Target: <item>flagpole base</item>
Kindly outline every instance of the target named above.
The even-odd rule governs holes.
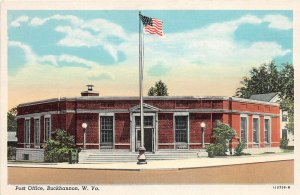
[[[141,165],[142,164],[147,164],[145,153],[146,150],[145,147],[140,147],[139,150],[139,154],[137,160],[138,158],[138,160],[137,164]]]

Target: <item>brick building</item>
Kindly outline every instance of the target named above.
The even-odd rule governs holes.
[[[236,135],[242,140],[246,140],[248,150],[255,149],[278,148],[280,140],[280,114],[279,105],[275,103],[231,97],[207,96],[202,97],[186,96],[179,97],[166,96],[162,97],[144,97],[144,117],[145,147],[148,152],[158,152],[166,149],[171,150],[198,150],[203,148],[202,141],[202,135],[200,126],[201,122],[205,122],[206,126],[204,136],[205,144],[211,143],[212,130],[218,120],[228,124],[236,131]],[[81,93],[81,97],[63,98],[57,98],[21,104],[17,107],[18,113],[17,119],[18,129],[18,139],[17,160],[40,160],[44,157],[42,149],[46,139],[53,137],[56,129],[64,129],[75,137],[76,147],[83,147],[83,138],[84,132],[82,127],[82,123],[87,123],[86,136],[86,149],[106,150],[110,149],[120,151],[137,152],[140,142],[140,106],[138,97],[103,97],[90,89]]]

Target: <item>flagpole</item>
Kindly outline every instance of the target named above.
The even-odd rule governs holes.
[[[143,61],[144,63],[143,57],[143,53],[144,49],[143,44],[143,38],[141,28],[142,27],[141,22],[140,15],[141,17],[141,12],[139,12],[139,87],[140,105],[140,125],[141,137],[139,151],[138,160],[137,164],[147,164],[146,160],[144,142],[144,121],[143,102]]]

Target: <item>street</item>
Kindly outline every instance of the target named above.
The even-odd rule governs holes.
[[[211,167],[171,170],[144,170],[140,171],[132,170],[102,170],[80,169],[39,168],[17,167],[8,167],[8,183],[11,184],[223,184],[269,184],[273,183],[282,184],[293,184],[294,180],[294,160],[286,160],[282,161],[257,163]]]

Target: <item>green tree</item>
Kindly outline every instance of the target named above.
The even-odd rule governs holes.
[[[255,94],[259,94],[275,92],[281,92],[280,88],[281,86],[279,82],[280,80],[280,73],[277,68],[273,60],[271,63],[267,64],[263,64],[259,67],[253,67],[250,71],[250,75],[248,78],[247,76],[243,77],[241,82],[239,83],[243,86],[236,90],[236,92],[235,96],[243,98],[250,98],[251,95]]]
[[[68,154],[69,150],[75,148],[75,145],[74,136],[73,136],[69,134],[66,131],[59,129],[56,130],[56,135],[55,139],[49,139],[46,141],[45,148],[45,153],[44,160],[47,162],[63,162],[68,161]]]
[[[250,77],[243,77],[241,82],[240,82],[242,86],[236,90],[235,96],[243,98],[250,98],[251,95],[256,94],[261,94],[274,92],[278,92],[281,99],[280,106],[282,110],[288,111],[289,119],[287,126],[288,130],[293,133],[294,131],[294,68],[292,64],[283,64],[281,70],[277,67],[274,61],[273,61],[268,64],[262,64],[259,68],[253,67],[250,71]]]
[[[17,112],[17,108],[15,107],[11,109],[7,112],[7,131],[17,131],[17,122],[16,118]]]
[[[150,88],[148,92],[148,96],[168,96],[168,89],[166,84],[160,80],[159,81],[155,83],[155,86]]]
[[[217,126],[213,129],[213,133],[214,143],[208,146],[206,150],[208,152],[209,156],[225,156],[228,149],[227,143],[232,139],[234,138],[236,133],[235,132],[230,126],[219,121],[218,120]]]

